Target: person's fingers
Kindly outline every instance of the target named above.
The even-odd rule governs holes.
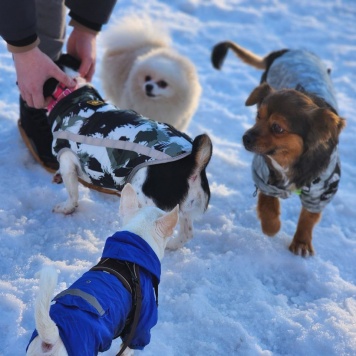
[[[22,96],[27,105],[31,107],[34,107],[34,103],[31,95],[24,95]]]
[[[40,92],[33,92],[31,96],[32,101],[33,105],[29,105],[38,109],[43,108],[44,108],[45,104],[45,100],[42,91],[38,91]]]
[[[79,70],[80,76],[88,80],[88,75],[91,73],[92,61],[85,59],[83,60],[82,61]]]
[[[95,64],[93,63],[90,67],[90,68],[85,78],[88,82],[91,82],[92,80],[92,78],[95,72]]]

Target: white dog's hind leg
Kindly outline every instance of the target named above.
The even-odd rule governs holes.
[[[58,213],[69,214],[73,213],[75,209],[78,205],[78,172],[81,171],[80,164],[78,159],[76,155],[70,150],[66,150],[61,154],[59,158],[60,170],[59,169],[61,175],[68,194],[68,198],[66,202],[56,205],[53,209],[53,211]]]
[[[48,355],[68,356],[63,343],[59,335],[59,330],[55,323],[49,316],[50,305],[57,282],[57,273],[54,267],[47,266],[42,269],[40,273],[39,291],[35,305],[35,318],[36,328],[38,335],[31,343],[26,354],[31,356]]]

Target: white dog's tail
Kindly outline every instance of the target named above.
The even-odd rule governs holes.
[[[35,318],[36,328],[39,335],[41,341],[49,345],[54,345],[59,339],[59,332],[58,328],[54,322],[50,317],[49,313],[51,300],[52,300],[54,291],[57,284],[58,275],[54,267],[46,266],[40,271],[39,292],[36,300],[35,309]]]
[[[103,34],[103,42],[106,49],[112,52],[123,49],[126,51],[129,47],[133,50],[141,47],[151,45],[149,46],[167,47],[171,45],[171,40],[168,29],[161,23],[153,22],[153,20],[147,16],[143,15],[140,16],[136,15],[132,15],[120,19],[120,20],[110,26]]]

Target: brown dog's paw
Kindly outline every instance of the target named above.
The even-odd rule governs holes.
[[[310,241],[309,243],[295,241],[293,240],[289,247],[289,250],[296,255],[299,255],[303,257],[312,256],[314,255],[314,250],[312,245]]]

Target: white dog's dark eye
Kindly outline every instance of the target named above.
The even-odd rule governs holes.
[[[151,77],[150,76],[146,76],[145,79],[146,82],[151,80]]]
[[[272,123],[271,129],[273,133],[280,134],[284,132],[285,130],[279,125],[275,123],[273,125]]]
[[[166,88],[168,84],[166,84],[168,83],[162,80],[160,81],[158,81],[157,84],[160,88]]]

